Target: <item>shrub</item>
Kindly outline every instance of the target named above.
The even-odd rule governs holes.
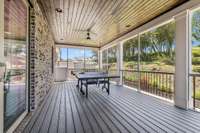
[[[200,100],[200,90],[197,90],[195,94],[195,99],[196,99]]]
[[[195,47],[193,48],[192,49],[192,53],[193,57],[200,57],[200,48],[199,47]]]
[[[192,60],[192,64],[195,65],[200,65],[200,57],[193,57]]]
[[[196,72],[200,73],[200,67],[195,67],[194,66],[193,71]]]

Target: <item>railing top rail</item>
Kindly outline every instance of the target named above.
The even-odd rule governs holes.
[[[125,69],[123,70],[119,70],[121,71],[134,72],[148,73],[154,73],[161,74],[165,74],[174,75],[174,73],[170,72],[166,72],[152,71],[141,71],[130,69]]]
[[[193,76],[200,77],[200,73],[191,73],[188,75]]]

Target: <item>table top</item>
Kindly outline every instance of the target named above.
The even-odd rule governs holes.
[[[82,73],[79,73],[75,74],[76,78],[81,79],[96,79],[111,78],[120,78],[120,76],[118,75],[110,74],[103,72],[86,72]]]

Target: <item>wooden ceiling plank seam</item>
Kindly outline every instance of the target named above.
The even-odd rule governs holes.
[[[76,25],[77,28],[80,21],[80,18],[81,18],[86,0],[83,0],[82,3],[79,5],[79,9],[81,8],[81,10],[79,10],[79,13],[77,13],[78,15],[75,25]],[[75,37],[75,29],[73,29],[73,33],[72,33],[72,36],[74,36],[75,38],[77,37]],[[80,5],[81,5],[81,6]]]
[[[106,2],[104,6],[101,6],[102,2],[98,5],[99,1],[90,1],[86,0],[82,1],[69,0],[70,5],[60,3],[62,3],[67,2],[62,0],[59,4],[63,5],[63,11],[69,10],[68,12],[61,15],[55,14],[54,9],[47,13],[46,12],[47,16],[51,16],[50,22],[52,26],[51,27],[57,32],[56,38],[59,43],[59,36],[61,35],[66,38],[64,42],[70,42],[75,43],[79,42],[80,44],[91,45],[99,45],[99,41],[102,41],[101,46],[124,34],[138,26],[143,24],[157,16],[179,4],[181,2],[177,0],[172,1],[168,0],[151,0],[147,1],[143,0],[137,1],[136,0],[132,1],[118,1],[116,0],[114,5],[107,3],[113,3],[110,0]],[[94,37],[95,41],[91,40],[93,41],[82,40],[79,32],[75,32],[73,29],[84,27],[88,28],[94,21],[96,23],[92,30],[97,33],[98,36]],[[112,9],[110,12],[117,10],[116,14],[110,16],[108,8]],[[68,24],[65,19],[71,19],[71,25]],[[113,27],[107,31],[106,32],[106,27]],[[90,3],[94,3],[92,7],[87,7],[92,4]],[[125,27],[130,23],[130,28]],[[65,10],[64,5],[66,6],[65,8],[70,7],[66,10]],[[52,8],[52,4],[50,4],[51,9]],[[87,10],[90,11],[88,15]],[[119,31],[116,31],[118,27]],[[48,1],[53,1],[51,0],[45,0]],[[142,4],[141,2],[146,2]],[[119,23],[118,25],[115,23]],[[86,17],[83,16],[87,15]],[[44,0],[39,0],[42,1]]]
[[[103,5],[103,8],[100,8],[101,10],[98,12],[98,14],[96,14],[97,15],[92,18],[94,22],[95,21],[98,24],[98,20],[97,19],[100,18],[99,21],[103,20],[101,18],[104,14],[106,14],[107,11],[111,10],[112,7],[112,4],[111,3],[113,2],[111,1],[111,3],[107,3],[107,4],[106,3]],[[93,27],[93,29],[94,31],[97,31],[95,30],[95,27]],[[116,2],[116,1],[115,1]],[[106,5],[105,4],[106,4]],[[98,15],[99,15],[99,16]],[[96,26],[97,27],[97,26]]]
[[[71,17],[71,23],[69,33],[70,31],[69,38],[73,39],[71,34],[74,27],[74,18],[76,15],[76,0],[72,0],[73,2],[73,6],[72,10],[71,14],[72,12]]]
[[[91,0],[86,0],[86,4],[84,5],[88,5],[88,6],[85,6],[84,11],[83,9],[84,14],[82,14],[78,25],[77,28],[78,31],[80,29],[81,31],[80,27],[86,17],[86,15],[89,9],[89,4],[90,4]],[[92,6],[90,6],[90,7],[94,7]],[[93,2],[93,4],[94,4],[94,3]]]
[[[108,20],[104,20],[105,23],[101,25],[109,25],[111,23],[112,19]],[[121,15],[119,16],[126,15],[127,11],[125,7],[121,12]],[[138,4],[134,6],[135,8],[139,7],[140,3],[138,1]],[[145,2],[144,0],[142,1]],[[131,10],[133,9],[128,9]],[[129,4],[131,4],[130,2]],[[102,28],[101,26],[100,28]],[[98,30],[99,30],[99,29],[98,28]]]
[[[136,28],[148,22],[149,20],[148,21],[137,26],[132,28],[126,32],[124,33],[122,33],[116,37],[112,39],[110,39],[112,40],[107,42],[103,45],[102,46],[102,47],[113,41],[121,36],[123,36],[123,35],[128,33],[135,29]],[[150,20],[150,21],[157,17],[159,16],[155,16],[155,17]],[[171,8],[167,10],[165,10],[165,12],[169,10],[171,10]],[[172,9],[174,7],[173,5]],[[176,6],[178,6],[177,4]],[[186,1],[185,0],[185,2],[186,2]],[[161,14],[162,14],[162,13],[161,12]]]
[[[49,3],[49,6],[50,10],[49,11],[51,15],[51,18],[54,18],[52,19],[54,20],[50,19],[52,20],[53,26],[51,27],[55,28],[55,32],[56,31],[54,35],[57,36],[54,38],[58,38],[59,32],[58,34],[58,29],[57,24],[55,19],[56,17],[55,12],[55,8],[53,2],[53,0],[50,0],[50,2],[46,1],[45,0],[45,4]]]
[[[61,17],[60,21],[61,19],[61,26],[62,26],[61,30],[62,38],[61,39],[65,38],[64,37],[64,20],[65,22],[64,14],[64,10],[65,12],[64,7],[64,0],[61,0],[60,5],[60,6],[63,11],[63,12],[60,17]]]
[[[136,12],[132,11],[133,12],[129,14],[132,14],[128,17],[130,17],[135,14],[138,14]],[[134,20],[135,19],[130,19],[129,23],[130,22]],[[124,23],[119,20],[119,23],[122,24]],[[136,7],[139,7],[137,4]],[[138,10],[138,8],[134,9],[137,10]],[[129,11],[128,9],[127,11]],[[145,2],[145,1],[144,0],[144,2]],[[141,4],[142,6],[142,3]],[[148,5],[149,5],[149,4],[148,3]],[[122,15],[121,16],[122,18]],[[126,20],[125,19],[125,21],[126,21]]]
[[[72,18],[73,12],[72,14],[73,10],[73,4],[74,0],[68,0],[68,9],[67,18],[67,22],[69,22],[71,23],[67,25],[67,30],[66,28],[67,35],[65,39],[66,41],[68,37],[69,39],[70,34],[70,30],[72,22]]]
[[[68,27],[68,32],[67,30],[68,34],[68,38],[70,38],[70,31],[71,29],[73,16],[74,4],[75,1],[73,0],[69,0],[68,2],[69,6],[69,9],[68,20],[70,23],[70,25]]]
[[[63,25],[63,29],[64,27],[63,32],[63,41],[65,41],[67,36],[67,29],[69,24],[68,19],[68,13],[69,15],[68,11],[69,13],[68,6],[68,0],[63,0],[63,11],[64,9],[63,14],[63,22],[64,20]]]
[[[117,36],[117,34],[113,35],[116,36]],[[106,41],[108,41],[107,39]],[[137,14],[137,13],[136,12],[136,14]],[[109,39],[109,38],[108,37],[108,39]]]
[[[111,20],[112,22],[114,17],[111,15],[106,16],[106,14],[103,19],[102,17],[102,26],[100,27],[97,28],[99,29],[94,29],[98,31],[100,29],[104,26],[106,26],[103,24],[107,22],[109,25]],[[122,8],[124,7],[119,7]]]
[[[144,11],[145,6],[147,8],[148,6],[148,10],[152,8],[153,3],[150,1],[149,2],[145,2],[146,4],[141,7],[144,8],[139,10],[139,8],[137,8],[137,12],[134,13],[136,15],[140,12],[144,13],[145,11],[146,13],[146,10]],[[132,16],[131,14],[133,14],[133,12],[130,10],[127,14],[127,15],[120,19],[120,23],[121,22],[125,19]],[[158,5],[157,3],[156,7],[159,7],[161,4]],[[159,0],[156,1],[158,2]],[[163,0],[162,2],[164,2]]]
[[[76,25],[77,19],[80,13],[80,9],[79,11],[80,7],[81,4],[80,4],[82,0],[79,0],[78,2],[77,9],[75,15],[76,13],[74,20],[73,27],[71,33],[72,38],[75,40],[73,33],[74,33],[74,27],[76,27]]]
[[[92,20],[91,23],[95,22],[97,17],[99,18],[101,18],[97,16],[100,14],[101,14],[101,11],[107,11],[105,10],[110,8],[108,7],[113,5],[110,4],[112,3],[110,0],[110,3],[107,3],[107,1],[104,1],[104,4],[103,2],[101,7],[100,5],[98,9],[100,9],[96,12],[98,13],[94,13],[97,15],[91,15],[92,18],[89,18]],[[86,26],[89,26],[89,22],[88,25]],[[98,5],[99,5],[99,4],[98,3]],[[105,6],[105,4],[106,4],[106,5]],[[104,13],[102,13],[102,14],[103,14]],[[94,30],[94,27],[93,28]]]
[[[147,17],[145,21],[146,21],[152,18],[153,17],[153,14],[155,16],[155,15],[158,15],[158,13],[156,14],[157,11],[160,10],[160,8],[166,7],[167,6],[167,3],[166,2],[165,3],[161,4],[163,6],[155,7],[150,10],[154,10],[154,12],[152,12]],[[138,21],[140,18],[144,18],[145,17],[145,14],[142,12],[136,16],[135,17],[138,18]],[[139,23],[139,22],[135,21],[135,23],[138,23],[138,25],[141,24],[142,22]],[[129,20],[127,20],[126,22],[125,21],[123,23],[125,22],[126,25],[128,23]],[[129,19],[132,19],[132,17],[129,18]],[[137,26],[136,24],[132,24]],[[159,8],[159,7],[161,7]],[[163,12],[163,11],[162,12]],[[137,16],[138,16],[138,17]]]
[[[128,21],[126,21],[125,25],[128,24],[130,22],[130,19],[132,19],[132,18],[129,18],[129,20]],[[137,15],[142,18],[142,14],[143,14],[143,16],[144,16],[143,12],[140,13],[140,14]],[[153,7],[152,10],[155,10],[158,9],[159,10],[159,8],[155,7],[155,9]],[[138,23],[137,21],[134,21],[135,24]],[[148,16],[148,18],[146,19],[153,18]],[[151,14],[154,14],[154,12],[151,12]],[[136,16],[136,18],[139,18]],[[164,3],[163,3],[164,4]],[[165,5],[164,6],[165,6]],[[124,22],[123,23],[124,23]],[[124,31],[125,32],[125,31]],[[123,33],[123,32],[122,33]]]
[[[56,23],[58,28],[59,38],[59,40],[62,35],[62,34],[61,31],[62,33],[61,29],[61,25],[60,20],[61,22],[60,17],[60,15],[63,13],[59,13],[54,10],[55,14]],[[59,5],[60,1],[61,0],[53,0],[54,9],[59,8],[60,8],[60,3]],[[56,2],[55,3],[55,1],[56,1]]]
[[[100,4],[100,6],[98,6],[98,11],[94,14],[96,15],[92,15],[91,21],[92,19],[91,23],[92,21],[96,21],[97,17],[99,18],[102,18],[100,16],[98,17],[99,13],[100,15],[104,13],[101,13],[101,12],[106,10],[103,9],[107,9],[110,5],[111,6],[113,5],[109,4],[113,2],[107,3],[109,2],[105,0],[104,2],[99,2],[103,4]],[[88,25],[89,27],[89,22]]]
[[[108,18],[112,20],[113,19],[113,15],[107,15],[106,17],[106,15],[102,18],[102,22],[107,22]],[[124,7],[122,6],[120,6],[119,10]],[[122,5],[124,1],[122,1],[121,3]],[[130,1],[129,0],[129,2],[130,2]],[[128,4],[128,3],[127,2],[127,4]]]
[[[74,32],[75,26],[76,28],[77,17],[79,13],[80,10],[79,9],[80,4],[82,0],[79,0],[78,3],[77,7],[76,10],[77,8],[75,15],[73,26],[71,33],[72,38],[75,40],[76,39],[73,34]]]
[[[116,19],[115,16],[109,15],[109,16],[104,17],[104,20],[102,20],[102,23],[105,23],[107,19],[108,20],[108,19],[112,21],[116,21],[115,19]],[[105,29],[104,31],[103,30],[100,36],[102,36],[102,35],[105,36],[106,31],[107,32],[107,29]],[[110,26],[109,21],[107,25],[104,25],[102,24],[102,26],[104,26],[104,27],[109,27]],[[123,5],[123,2],[121,2],[121,5],[119,6],[120,8],[124,8],[121,5]],[[120,6],[121,6],[121,7]],[[99,27],[98,28],[99,28]],[[98,31],[98,30],[97,31]],[[107,36],[107,35],[106,35]],[[101,38],[101,37],[100,38]]]
[[[45,9],[49,9],[50,8],[45,6],[48,6],[44,3],[42,2],[44,1],[40,1],[40,5],[44,8],[46,8],[43,10],[44,12],[45,15],[46,13],[46,18],[48,22],[48,24],[51,24],[49,26],[51,29],[53,36],[54,40],[56,40],[55,35],[56,32],[55,29],[54,27],[53,29],[54,25],[50,19],[51,18],[49,14],[51,13],[46,10]]]
[[[68,12],[67,13],[67,18],[66,31],[66,35],[65,38],[66,36],[65,40],[67,40],[67,38],[69,35],[69,29],[71,24],[70,17],[70,0],[68,0],[67,7]]]
[[[93,14],[97,8],[98,6],[95,4],[96,0],[94,0],[94,2],[92,6],[92,8],[90,8],[89,16],[88,14],[85,18],[85,21],[82,22],[83,27],[80,27],[83,28],[84,31],[84,29],[88,28],[86,26],[88,19],[90,22],[91,19],[90,18]],[[82,29],[79,29],[81,30],[82,30]],[[96,7],[95,8],[95,6],[96,6]],[[92,14],[92,15],[91,16],[91,14]]]
[[[87,11],[88,13],[89,7],[88,9],[90,2],[92,1],[90,0],[86,0],[89,2],[84,5],[89,5],[87,6],[85,6],[84,11],[83,9],[83,13],[80,18],[79,22],[77,26],[77,29],[76,30],[81,30],[80,26],[81,28],[81,25],[85,19],[86,17]],[[77,37],[81,37],[80,34],[79,35],[77,31],[76,31],[75,36]],[[90,8],[91,9],[93,6]],[[93,4],[94,4],[94,3],[93,2]]]
[[[142,8],[140,9],[145,9],[143,7],[139,6],[137,6]],[[116,36],[118,34],[113,35]],[[148,4],[149,5],[147,2],[146,6]],[[136,12],[135,14],[137,14]],[[141,5],[142,5],[142,4],[141,3]],[[137,10],[137,9],[136,8],[136,10]],[[108,39],[109,39],[109,38],[108,37]]]

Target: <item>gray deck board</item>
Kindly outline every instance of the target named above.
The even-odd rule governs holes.
[[[177,108],[173,104],[166,101],[149,96],[142,93],[131,90],[127,88],[114,85],[111,85],[111,91],[110,95],[95,86],[89,86],[89,94],[87,98],[79,93],[75,86],[76,82],[68,82],[64,83],[56,83],[45,99],[43,103],[35,112],[33,116],[23,132],[26,133],[95,133],[134,133],[138,132],[167,133],[179,132],[182,133],[186,132],[191,133],[200,133],[200,113],[195,112],[190,110],[185,110]]]

